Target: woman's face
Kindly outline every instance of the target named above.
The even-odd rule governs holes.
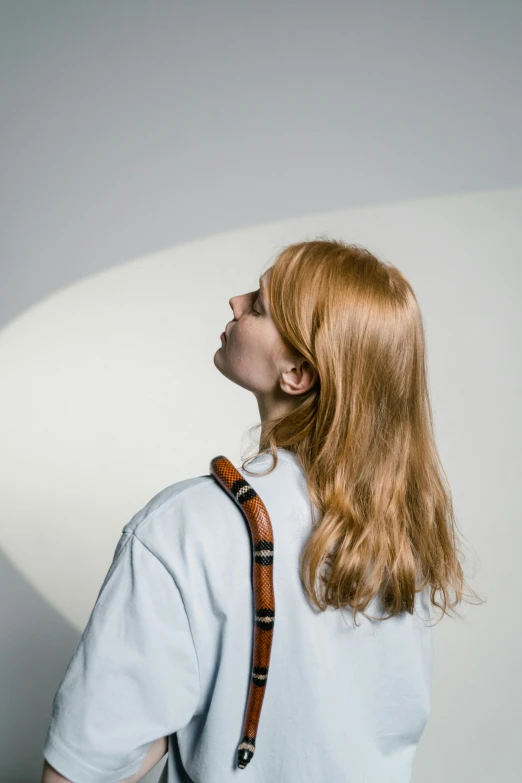
[[[259,279],[260,287],[255,291],[232,297],[229,301],[234,317],[227,325],[225,330],[226,338],[221,336],[221,346],[214,355],[214,364],[225,377],[254,393],[257,399],[262,421],[285,415],[299,402],[297,395],[303,394],[315,383],[316,377],[315,371],[303,357],[297,357],[280,333],[271,317],[266,286],[272,271],[270,267]]]
[[[299,401],[288,395],[299,395],[308,389],[315,380],[315,375],[308,362],[292,354],[291,348],[281,335],[271,317],[266,289],[271,271],[271,267],[260,277],[260,288],[255,291],[232,297],[229,302],[233,312],[233,320],[226,325],[225,337],[221,337],[222,344],[214,356],[214,364],[221,373],[238,385],[253,392],[258,400],[262,419],[283,414],[289,406]]]
[[[285,351],[283,341],[270,315],[266,290],[270,268],[260,279],[260,288],[255,291],[232,297],[229,301],[233,314],[233,320],[226,325],[225,336],[221,336],[222,343],[214,358],[215,365],[224,375],[237,384],[257,394],[273,393],[279,381],[278,366],[278,356]]]

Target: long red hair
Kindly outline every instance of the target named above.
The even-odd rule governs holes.
[[[431,603],[446,613],[464,599],[466,583],[459,559],[459,544],[450,488],[436,449],[428,388],[424,328],[419,306],[411,285],[396,267],[380,260],[365,248],[326,238],[289,245],[275,259],[267,288],[272,318],[288,345],[315,368],[318,378],[314,387],[299,397],[297,407],[284,417],[264,423],[258,451],[243,461],[243,469],[258,453],[271,452],[276,463],[278,446],[294,453],[304,470],[315,517],[301,556],[300,577],[309,600],[319,609],[349,607],[364,614],[371,600],[378,594],[387,619],[402,611],[414,612],[415,593],[430,585]]]

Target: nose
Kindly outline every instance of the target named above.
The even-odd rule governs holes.
[[[241,310],[241,306],[242,302],[246,302],[245,297],[249,296],[245,294],[243,295],[239,295],[231,297],[229,301],[229,304],[232,310],[235,319],[236,321]]]

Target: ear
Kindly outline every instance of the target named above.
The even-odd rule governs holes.
[[[318,377],[316,371],[306,359],[296,359],[287,369],[283,371],[280,377],[280,387],[285,393],[293,395],[299,395],[305,393],[315,385]]]

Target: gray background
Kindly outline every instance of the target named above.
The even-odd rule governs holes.
[[[274,2],[31,2],[0,3],[0,49],[2,84],[2,200],[0,326],[4,326],[49,295],[94,273],[157,250],[226,231],[311,213],[521,185],[522,4],[518,2]],[[511,578],[520,549],[509,545],[509,537],[520,525],[519,450],[492,450],[479,435],[485,418],[509,440],[521,427],[514,395],[501,407],[494,393],[519,382],[516,352],[505,356],[508,375],[488,374],[488,362],[501,346],[493,345],[476,377],[468,378],[475,429],[455,437],[455,473],[481,452],[501,471],[505,461],[510,500],[489,523],[505,541],[495,549],[494,565],[480,564],[489,582],[474,585],[483,596],[499,581],[511,612],[476,608],[465,622],[447,620],[436,665],[432,713],[415,761],[414,781],[519,781],[522,767],[516,724],[520,725],[520,674],[516,662],[520,647],[519,577]],[[42,762],[40,754],[53,695],[80,634],[49,604],[5,556],[0,569],[2,612],[0,781],[38,781]],[[512,294],[520,289],[519,257],[491,256],[490,270],[501,270]],[[478,696],[469,704],[447,698],[455,680],[470,680]],[[506,301],[486,312],[492,326],[506,317]],[[486,501],[497,509],[505,497],[492,483]],[[511,334],[519,328],[519,305],[509,298],[512,309]],[[492,658],[484,647],[485,633],[499,640]],[[461,289],[463,322],[469,305],[463,273]],[[474,476],[465,474],[465,492],[474,493]],[[479,634],[474,616],[488,617]],[[486,382],[491,394],[476,400]],[[484,268],[482,279],[486,296],[489,276]],[[472,519],[465,532],[474,543]],[[441,257],[441,275],[450,272]],[[481,493],[488,480],[480,476]],[[147,779],[157,781],[158,768]]]

